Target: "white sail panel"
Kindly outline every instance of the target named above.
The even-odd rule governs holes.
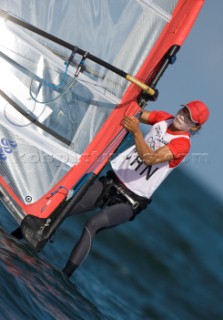
[[[60,2],[52,1],[50,6],[44,1],[33,1],[32,6],[32,12],[29,7],[25,6],[23,1],[8,0],[6,9],[18,15],[28,22],[30,21],[39,27],[77,46],[131,74],[135,75],[138,71],[149,52],[159,36],[164,26],[167,22],[162,16],[157,14],[159,8],[160,12],[165,12],[170,17],[178,1],[174,0],[159,1],[149,1],[150,5],[147,9],[140,1],[132,0],[124,0],[120,1],[104,0],[97,1],[85,0],[84,5],[82,0],[71,1],[67,0]],[[100,82],[100,86],[120,99],[128,84],[118,76],[108,71],[104,68],[92,62],[86,61],[86,67],[89,71],[86,75],[95,81]],[[67,50],[60,48],[44,39],[39,39],[38,35],[38,39],[58,54],[65,57],[69,57]],[[57,24],[57,15],[62,13],[62,18]],[[78,56],[75,60],[78,65],[79,60]]]

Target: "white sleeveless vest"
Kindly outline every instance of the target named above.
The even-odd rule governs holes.
[[[148,198],[150,198],[153,193],[174,168],[170,168],[168,161],[156,164],[149,166],[144,164],[140,158],[134,145],[123,152],[111,161],[111,165],[113,170],[118,177],[125,185],[129,189],[138,195]],[[173,121],[173,119],[168,119],[155,124],[144,138],[149,147],[154,151],[163,146],[168,144],[171,140],[177,138],[182,137],[190,139],[188,135],[172,135],[166,132],[168,127]]]

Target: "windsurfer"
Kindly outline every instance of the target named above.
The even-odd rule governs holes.
[[[112,171],[108,173],[106,177],[102,177],[93,184],[88,190],[83,198],[74,208],[71,215],[86,211],[93,210],[100,207],[101,211],[88,219],[83,230],[81,237],[73,249],[63,272],[69,277],[74,271],[84,260],[87,256],[91,248],[95,236],[99,231],[116,226],[133,219],[140,212],[144,209],[150,201],[153,193],[172,170],[178,166],[189,152],[191,134],[199,130],[209,117],[209,112],[207,107],[202,101],[191,101],[183,106],[175,116],[163,111],[144,111],[139,119],[127,116],[123,119],[122,124],[127,130],[133,134],[135,145],[124,151],[111,161]],[[146,123],[152,126],[148,134],[144,138],[138,122]]]

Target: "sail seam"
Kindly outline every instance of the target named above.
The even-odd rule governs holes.
[[[159,6],[155,4],[154,4],[152,0],[136,0],[144,7],[149,8],[157,15],[167,22],[169,22],[171,20],[172,16],[166,11]]]

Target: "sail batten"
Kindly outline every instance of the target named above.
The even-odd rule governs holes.
[[[169,22],[170,21],[172,16],[166,11],[161,8],[161,7],[157,5],[151,0],[137,0],[140,4],[146,8],[150,8],[151,9],[160,17],[167,22]]]

